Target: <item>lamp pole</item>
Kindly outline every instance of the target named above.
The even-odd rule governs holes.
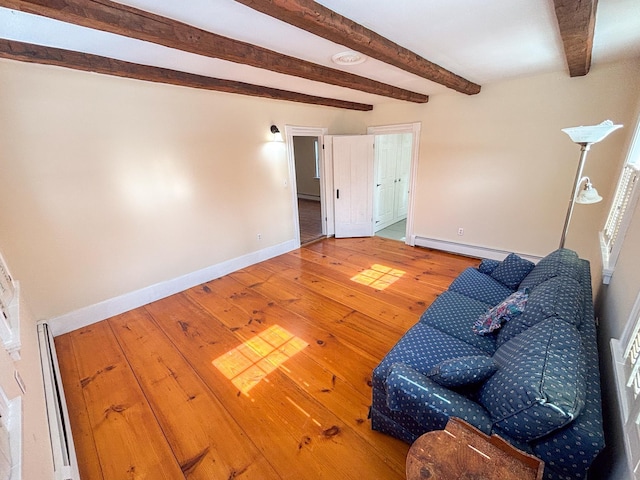
[[[582,179],[582,174],[587,155],[591,145],[591,143],[583,142],[585,143],[580,143],[581,147],[581,151],[579,163],[573,188],[570,199],[560,243],[559,248],[564,248],[567,232],[575,204],[576,194]]]

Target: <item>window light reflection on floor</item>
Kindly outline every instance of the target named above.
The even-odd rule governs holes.
[[[226,376],[245,395],[269,374],[290,358],[309,345],[302,340],[278,325],[274,325],[214,360],[212,364]]]
[[[404,271],[378,264],[373,264],[371,268],[363,271],[351,278],[354,282],[369,286],[378,290],[383,290],[401,278],[406,272]]]

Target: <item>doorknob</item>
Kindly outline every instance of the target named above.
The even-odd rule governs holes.
[[[381,184],[376,184],[376,188],[377,187],[381,186]]]

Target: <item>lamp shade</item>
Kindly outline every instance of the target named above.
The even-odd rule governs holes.
[[[612,132],[622,127],[622,125],[614,125],[611,120],[606,120],[598,125],[571,127],[562,129],[571,139],[574,143],[581,144],[591,144],[599,142],[602,140]]]
[[[586,181],[584,188],[579,192],[575,201],[580,204],[591,204],[601,202],[602,198],[598,193],[591,183],[587,176],[585,177]]]

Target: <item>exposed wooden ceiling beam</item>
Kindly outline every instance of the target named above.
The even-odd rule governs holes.
[[[319,36],[352,49],[419,76],[466,94],[476,94],[480,92],[480,86],[431,62],[369,29],[337,13],[312,0],[235,0],[263,13],[300,28]]]
[[[19,42],[0,39],[0,58],[15,60],[26,62],[59,66],[79,70],[153,82],[253,96],[259,97],[362,111],[372,110],[372,105],[351,102],[309,95],[256,85],[240,82],[214,78],[162,68],[141,65],[94,55]]]
[[[590,70],[595,26],[595,19],[597,4],[597,0],[554,0],[555,10],[569,71],[571,77],[582,76],[586,75]]]
[[[56,19],[62,21],[158,44],[184,51],[274,71],[280,73],[357,90],[369,93],[417,103],[427,103],[428,96],[406,90],[342,71],[326,67],[285,55],[260,47],[228,38],[167,18],[107,0],[0,0],[1,6]]]

